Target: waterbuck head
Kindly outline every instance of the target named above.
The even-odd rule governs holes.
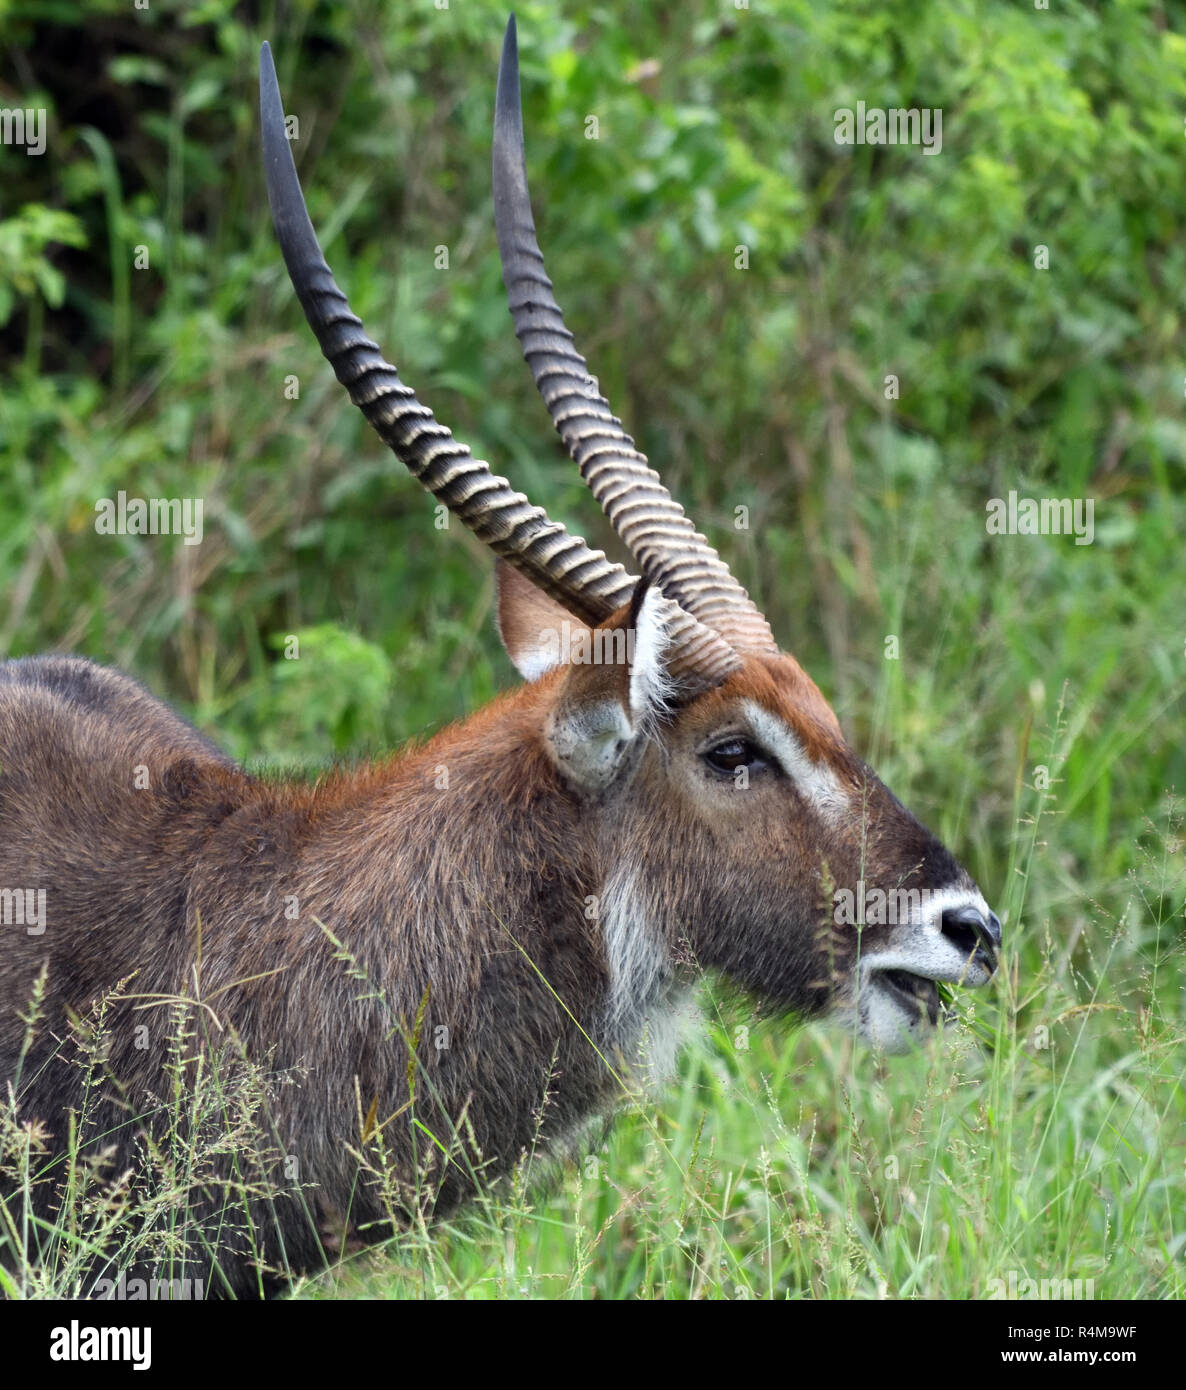
[[[512,317],[528,364],[561,438],[641,573],[638,579],[553,521],[459,444],[385,362],[333,280],[307,216],[284,127],[280,97],[266,44],[261,59],[261,108],[269,197],[286,264],[311,327],[349,396],[410,471],[499,557],[499,625],[506,650],[531,687],[518,722],[562,787],[587,854],[604,869],[591,911],[601,927],[610,981],[604,1028],[609,1042],[626,1043],[691,965],[717,969],[773,1004],[809,1016],[832,1015],[887,1052],[901,1050],[939,1020],[939,982],[983,985],[995,970],[1001,927],[967,872],[850,748],[827,701],[792,656],[781,651],[760,611],[662,484],[612,413],[564,323],[537,243],[525,174],[514,19],[507,29],[499,75],[493,163],[496,229]]]

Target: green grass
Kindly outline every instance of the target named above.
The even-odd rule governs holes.
[[[1002,972],[986,990],[956,994],[959,1020],[918,1054],[883,1062],[845,1036],[758,1014],[748,1002],[710,985],[704,992],[705,1023],[684,1055],[678,1079],[648,1097],[628,1096],[607,1140],[557,1173],[531,1162],[456,1223],[410,1233],[297,1288],[296,1297],[982,1297],[1007,1278],[1093,1280],[1095,1297],[1183,1297],[1186,1235],[1186,1022],[1183,962],[1183,811],[1164,779],[1180,685],[1174,664],[1157,658],[1179,615],[1177,576],[1158,557],[1183,508],[1169,496],[1127,545],[1056,563],[1060,538],[1003,538],[999,567],[949,568],[933,580],[935,622],[918,613],[905,624],[912,661],[864,663],[870,686],[854,710],[858,745],[878,748],[878,769],[966,860],[1005,922]],[[917,582],[909,545],[870,533],[886,607]],[[953,525],[949,493],[913,503],[911,525],[926,534]],[[26,1271],[26,1287],[59,1294],[66,1286]],[[157,1201],[185,1187],[166,1173]],[[976,614],[981,638],[970,642],[963,614]],[[103,1236],[119,1248],[118,1224]]]
[[[990,632],[1003,634],[960,668],[932,656],[922,670],[951,672],[941,685],[927,674],[926,743],[918,744],[921,714],[905,691],[873,703],[896,711],[873,734],[889,784],[939,777],[952,799],[924,808],[959,848],[971,847],[974,870],[1006,923],[1002,973],[988,990],[957,995],[962,1018],[919,1054],[883,1063],[845,1037],[754,1015],[745,1001],[708,989],[705,1028],[684,1056],[678,1081],[640,1104],[628,1103],[606,1144],[566,1171],[559,1191],[495,1199],[447,1234],[418,1232],[334,1278],[301,1289],[301,1296],[470,1297],[987,1297],[998,1280],[1092,1280],[1095,1298],[1181,1298],[1186,1290],[1182,1253],[1186,1243],[1186,1022],[1182,945],[1183,817],[1173,794],[1152,795],[1142,810],[1151,751],[1169,736],[1172,689],[1126,662],[1125,653],[1156,650],[1177,600],[1173,574],[1143,600],[1123,643],[1109,622],[1084,623],[1079,645],[1035,687],[1024,652],[1047,645],[1069,571],[1049,569],[1051,541],[1012,540],[1012,583],[984,585]],[[1123,559],[1099,586],[1099,600],[1131,597]],[[1035,571],[1048,575],[1046,607],[1034,608],[1024,598]],[[1032,786],[1038,765],[1050,770],[1049,789]]]

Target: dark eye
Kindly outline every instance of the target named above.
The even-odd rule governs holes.
[[[744,766],[752,773],[769,766],[767,760],[756,746],[747,739],[734,735],[709,748],[703,755],[709,766],[719,773],[731,775]]]

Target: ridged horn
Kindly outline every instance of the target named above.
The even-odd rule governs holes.
[[[369,337],[334,280],[310,223],[285,128],[282,104],[270,47],[265,41],[260,53],[260,113],[267,189],[276,232],[292,284],[321,349],[355,405],[410,472],[484,543],[584,622],[599,625],[630,600],[638,580],[558,524],[469,452],[415,395]],[[719,684],[740,662],[722,638],[674,606],[669,628],[680,645],[673,672],[692,687]]]
[[[515,20],[512,14],[506,30],[499,69],[493,141],[493,184],[496,227],[504,280],[515,329],[536,384],[560,436],[613,527],[650,580],[739,651],[779,651],[768,623],[706,539],[699,534],[612,412],[566,326],[545,269],[535,230],[526,175]]]

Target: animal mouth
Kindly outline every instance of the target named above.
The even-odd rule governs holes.
[[[1000,923],[979,897],[959,893],[940,896],[937,906],[922,921],[894,924],[885,938],[876,939],[877,951],[864,954],[856,970],[857,1012],[862,1036],[887,1053],[904,1052],[908,1045],[958,1016],[955,991],[960,985],[974,988],[986,985],[998,969],[1001,940]]]
[[[935,980],[900,969],[888,969],[877,972],[876,981],[909,1010],[915,1010],[920,1016],[925,1014],[931,1026],[937,1026],[940,1018],[940,997],[938,984]]]

